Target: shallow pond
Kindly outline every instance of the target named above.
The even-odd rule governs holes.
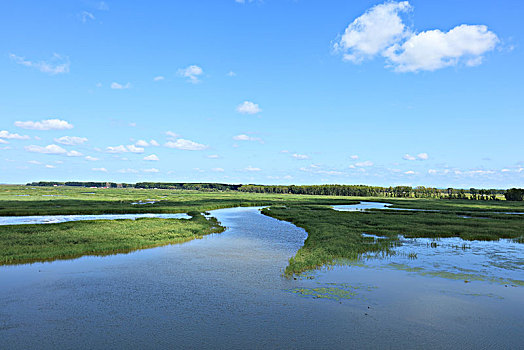
[[[185,213],[167,214],[154,214],[147,213],[143,214],[111,214],[89,215],[55,215],[33,216],[0,216],[0,225],[10,225],[33,224],[46,224],[66,222],[76,221],[97,220],[110,220],[129,219],[134,220],[138,218],[152,218],[175,219],[190,219],[191,217]]]
[[[14,266],[0,266],[0,349],[49,348],[221,348],[234,349],[257,348],[337,349],[358,348],[516,348],[521,346],[521,326],[524,322],[524,289],[483,281],[470,282],[421,275],[398,269],[373,267],[366,264],[328,268],[303,275],[296,280],[281,277],[288,260],[302,245],[307,233],[291,224],[261,215],[256,208],[234,208],[211,212],[228,228],[224,233],[185,243],[105,257],[83,257],[75,260]]]

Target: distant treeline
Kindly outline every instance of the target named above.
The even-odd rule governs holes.
[[[524,200],[524,189],[513,188],[508,190],[498,189],[457,189],[451,188],[443,189],[420,186],[415,187],[407,186],[384,187],[361,185],[291,185],[287,186],[279,185],[248,185],[213,183],[174,183],[152,182],[142,182],[134,184],[106,182],[46,182],[42,181],[26,184],[30,186],[68,186],[110,188],[115,188],[119,187],[128,188],[159,189],[195,190],[204,191],[238,191],[254,193],[287,194],[318,195],[347,196],[374,197],[411,198],[467,199],[472,200],[498,200],[497,195],[504,195],[506,200],[519,201]]]

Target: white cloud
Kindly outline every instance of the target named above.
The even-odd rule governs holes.
[[[62,136],[64,137],[56,138],[54,140],[55,142],[66,145],[77,145],[82,144],[88,141],[88,139],[84,137],[68,136]]]
[[[475,66],[482,63],[482,55],[494,49],[499,41],[498,37],[484,25],[467,25],[463,24],[454,28],[447,32],[443,32],[439,30],[433,30],[422,32],[412,36],[404,43],[394,45],[385,52],[385,56],[390,60],[396,71],[403,72],[414,72],[422,70],[431,71],[450,66],[454,66],[465,60],[466,66]]]
[[[3,131],[0,131],[0,139],[4,138],[7,139],[20,139],[18,140],[30,139],[30,136],[26,135],[20,135],[15,133],[15,134],[9,132],[5,130],[1,130]]]
[[[73,125],[68,122],[64,120],[56,119],[46,119],[48,120],[36,121],[16,121],[14,124],[15,126],[26,129],[41,130],[57,130],[72,129]]]
[[[151,155],[144,157],[143,159],[147,161],[159,161],[158,155],[157,157],[155,154],[151,154]]]
[[[109,11],[109,7],[107,3],[103,1],[101,1],[97,4],[96,8],[101,11]]]
[[[416,172],[409,170],[411,171],[406,171],[405,174],[410,175],[416,174],[414,173]]]
[[[412,8],[407,0],[400,2],[389,2],[374,6],[352,22],[346,29],[339,41],[334,44],[335,51],[342,52],[344,60],[355,62],[360,62],[366,58],[370,58],[383,51],[408,34],[406,27],[399,15],[401,13],[410,11]]]
[[[261,141],[261,139],[256,137],[252,137],[245,134],[241,134],[233,137],[234,140],[241,141]]]
[[[28,161],[28,163],[36,165],[41,165],[42,163],[38,161],[32,160],[30,161]]]
[[[107,169],[102,167],[103,168],[94,168],[90,169],[93,171],[100,172],[107,172]]]
[[[181,76],[188,78],[188,81],[192,83],[196,83],[200,82],[199,78],[203,73],[203,69],[200,67],[196,65],[191,65],[187,67],[182,69],[178,69],[178,74]]]
[[[400,14],[413,10],[407,0],[400,2],[388,2],[375,6],[356,19],[346,28],[345,32],[334,45],[335,52],[343,53],[344,60],[351,61],[355,63],[381,55],[387,60],[389,66],[398,72],[432,71],[450,66],[455,66],[462,63],[467,66],[476,66],[482,63],[484,54],[493,50],[500,41],[497,36],[484,25],[471,25],[463,24],[455,27],[446,32],[437,29],[418,32],[411,31],[402,21]]]
[[[136,146],[143,147],[148,147],[149,145],[149,143],[147,141],[143,140],[139,140],[136,142]]]
[[[165,77],[163,76],[157,76],[152,79],[156,82],[157,81],[161,81],[165,79]]]
[[[430,174],[437,174],[437,170],[433,169],[429,169],[428,172]]]
[[[81,19],[83,23],[85,23],[89,20],[95,20],[95,16],[91,13],[86,11],[83,11],[81,14]]]
[[[512,170],[508,169],[501,169],[501,172],[509,172]]]
[[[208,146],[194,142],[190,140],[180,139],[175,140],[177,141],[169,141],[165,143],[165,147],[172,148],[183,150],[197,151],[206,149]]]
[[[34,68],[44,73],[47,73],[53,75],[65,73],[69,73],[70,64],[69,60],[55,53],[50,61],[42,61],[36,62],[27,60],[23,57],[13,54],[9,54],[10,59],[16,63],[24,66]]]
[[[35,145],[30,145],[25,147],[25,150],[29,152],[47,154],[65,154],[68,152],[60,146],[53,144],[44,147]]]
[[[259,105],[249,101],[244,101],[243,103],[239,105],[236,109],[238,113],[245,114],[249,114],[251,115],[259,113],[262,111],[259,106]]]
[[[406,154],[402,157],[404,160],[413,161],[418,160],[422,161],[427,160],[429,159],[429,155],[426,153],[420,153],[416,156],[410,155],[411,154]]]
[[[110,146],[106,148],[106,152],[109,153],[123,153],[127,152],[127,150],[125,146],[121,145],[117,146],[113,146],[115,147]]]
[[[212,168],[212,171],[217,172],[224,172],[224,169],[222,168]]]
[[[74,151],[67,152],[66,156],[67,155],[69,157],[79,157],[83,156],[83,154],[77,151],[73,150]]]
[[[121,84],[116,82],[112,82],[110,86],[112,88],[110,89],[115,89],[119,90],[124,89],[128,89],[132,86],[131,85],[129,82],[124,85]]]
[[[368,160],[369,161],[359,162],[355,163],[355,166],[360,167],[370,167],[374,165],[374,163]]]
[[[261,171],[261,169],[256,167],[249,166],[244,169],[245,171],[256,172]]]
[[[53,169],[57,167],[53,165],[48,164],[44,166],[46,167],[45,168]]]
[[[419,153],[417,156],[418,159],[421,160],[425,160],[429,159],[429,155],[426,153]]]
[[[119,173],[138,173],[138,170],[134,169],[128,168],[126,169],[120,169],[116,171]]]
[[[177,134],[171,131],[167,131],[165,134],[167,135],[169,139],[175,139],[179,137],[180,135]]]
[[[157,141],[153,139],[154,140],[150,140],[150,144],[151,146],[155,146],[156,147],[161,145],[157,142]]]
[[[353,155],[349,157],[351,158],[349,159],[355,160],[359,159],[359,156],[357,155]]]
[[[207,158],[212,159],[218,159],[219,157],[220,156],[215,154],[213,155],[208,155]]]
[[[227,76],[232,77],[236,76],[237,74],[235,72],[231,71],[227,73]]]
[[[97,161],[100,159],[95,157],[90,156],[86,156],[85,159],[89,161]]]
[[[159,170],[155,168],[152,168],[148,169],[144,169],[143,172],[148,173],[158,173],[159,171]]]
[[[304,160],[309,158],[309,156],[302,154],[298,154],[296,153],[292,155],[293,158],[301,160]]]
[[[0,144],[9,144],[9,142],[5,140],[0,138]]]
[[[140,147],[136,147],[135,145],[127,145],[127,149],[129,152],[136,153],[142,153],[144,152],[144,148]]]

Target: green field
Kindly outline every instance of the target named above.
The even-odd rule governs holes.
[[[224,230],[215,220],[209,220],[198,213],[215,209],[242,206],[272,206],[262,212],[267,215],[294,223],[308,232],[308,238],[295,257],[290,259],[286,274],[297,273],[344,259],[357,259],[366,252],[379,251],[387,252],[399,234],[408,237],[448,237],[455,236],[469,240],[474,239],[493,240],[501,238],[510,238],[522,242],[524,234],[524,218],[520,215],[507,215],[503,212],[524,212],[524,202],[427,199],[399,199],[245,193],[239,192],[210,192],[145,189],[96,189],[73,187],[0,186],[0,216],[76,214],[141,213],[191,213],[191,220],[157,219],[87,221],[40,225],[0,226],[0,264],[11,264],[77,257],[84,255],[109,254],[185,241]],[[329,206],[339,204],[353,204],[362,200],[388,202],[400,208],[432,209],[440,212],[412,212],[404,211],[340,212],[332,210]],[[391,240],[375,242],[363,237],[362,233],[386,236]],[[154,200],[155,204],[135,205],[131,203]],[[474,218],[464,219],[460,215],[466,215]]]

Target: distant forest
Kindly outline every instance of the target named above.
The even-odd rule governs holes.
[[[108,188],[128,188],[161,189],[195,190],[204,191],[237,191],[255,193],[288,194],[319,195],[346,196],[377,197],[406,198],[429,198],[483,200],[498,200],[497,195],[504,195],[506,200],[519,201],[524,200],[524,189],[511,188],[507,190],[501,189],[459,189],[451,188],[443,189],[420,186],[415,187],[405,186],[386,187],[359,185],[291,185],[287,186],[279,185],[248,185],[213,183],[174,183],[152,182],[142,182],[134,184],[107,182],[49,182],[41,181],[26,184],[30,186],[66,186]]]

